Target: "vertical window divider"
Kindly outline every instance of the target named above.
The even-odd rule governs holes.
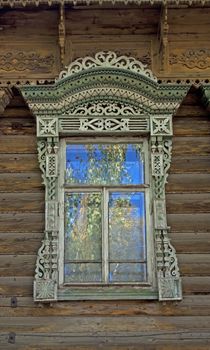
[[[102,213],[103,211],[102,228],[102,276],[103,282],[107,284],[109,281],[109,250],[108,243],[109,245],[108,236],[108,191],[104,186],[102,191],[103,193],[103,208]]]

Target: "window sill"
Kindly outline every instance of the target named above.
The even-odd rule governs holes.
[[[132,300],[143,299],[158,299],[158,292],[150,287],[125,286],[121,287],[120,286],[96,287],[76,287],[72,286],[70,287],[63,287],[58,289],[58,300],[129,300],[134,299]]]

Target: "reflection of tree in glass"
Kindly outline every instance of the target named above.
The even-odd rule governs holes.
[[[144,200],[143,193],[122,193],[112,193],[111,196],[109,211],[109,234],[110,256],[111,260],[127,261],[132,260],[139,260],[144,259],[144,250],[145,246],[144,242],[145,238],[145,229],[144,210],[142,210],[141,206],[144,207]]]
[[[72,158],[67,156],[66,182],[70,184],[99,184],[101,185],[110,184],[133,183],[129,172],[129,167],[126,163],[126,153],[129,146],[134,150],[140,163],[140,145],[108,144],[87,144],[87,145],[67,145],[73,150],[73,154]],[[101,261],[101,199],[101,193],[84,193],[66,193],[65,208],[66,217],[65,224],[65,260],[84,261]],[[111,231],[116,233],[111,250],[119,252],[120,256],[131,256],[133,250],[129,241],[128,236],[132,234],[134,236],[132,246],[139,247],[137,242],[137,232],[141,232],[142,226],[139,220],[133,213],[132,202],[127,194],[127,200],[119,197],[110,215],[113,216]],[[80,271],[80,280],[86,281],[86,273],[87,265],[83,264],[78,265],[73,272]],[[80,151],[77,153],[78,146]]]
[[[141,152],[141,145],[135,144],[88,144],[86,145],[67,145],[67,160],[66,179],[66,183],[71,184],[97,184],[101,185],[106,184],[135,184],[142,183],[143,174]]]
[[[74,193],[66,195],[66,223],[65,228],[66,240],[70,243],[66,245],[66,259],[73,260],[95,260],[100,259],[101,228],[101,194],[92,193]]]

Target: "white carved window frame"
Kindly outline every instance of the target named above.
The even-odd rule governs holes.
[[[152,73],[144,65],[133,58],[122,56],[118,57],[114,52],[101,52],[92,57],[86,57],[71,63],[67,70],[62,72],[53,86],[26,86],[22,88],[23,95],[37,118],[38,155],[44,183],[46,207],[45,216],[45,233],[37,258],[34,286],[34,301],[50,302],[58,300],[81,299],[124,299],[159,298],[159,300],[180,300],[182,296],[181,282],[175,250],[171,244],[168,235],[169,229],[167,225],[165,195],[165,186],[171,161],[172,139],[172,116],[189,88],[188,86],[167,85],[159,85]],[[59,219],[59,182],[58,184],[60,161],[59,150],[61,137],[85,136],[98,135],[105,136],[110,135],[138,136],[147,137],[149,142],[149,153],[151,172],[151,182],[152,190],[151,201],[154,213],[153,228],[157,289],[153,290],[126,290],[122,291],[116,290],[112,293],[104,293],[104,290],[93,290],[85,288],[82,292],[72,293],[71,287],[60,289],[58,281],[59,265],[59,255],[62,256],[63,252],[59,252],[59,245],[60,235],[58,223]]]
[[[75,137],[62,138],[60,142],[59,168],[60,170],[58,186],[59,186],[59,203],[61,207],[59,215],[59,233],[60,237],[59,242],[59,275],[60,297],[65,296],[65,298],[74,300],[79,294],[81,299],[111,299],[115,298],[127,299],[129,295],[129,291],[133,289],[132,294],[132,298],[141,299],[145,297],[152,299],[157,298],[157,289],[154,264],[155,260],[154,258],[153,219],[153,215],[151,209],[151,172],[149,168],[148,137],[122,136],[117,136],[113,133],[106,136],[95,133],[94,134],[94,143],[109,143],[116,144],[121,143],[126,144],[130,143],[141,144],[144,157],[144,170],[145,184],[134,186],[134,190],[144,192],[145,196],[145,209],[146,231],[146,254],[147,276],[147,282],[141,282],[107,284],[105,289],[101,288],[99,283],[97,287],[90,283],[83,284],[83,288],[80,286],[75,288],[75,283],[65,287],[64,284],[64,238],[65,234],[64,229],[64,218],[65,214],[64,207],[65,179],[65,169],[64,171],[66,144],[89,144],[93,143],[91,135],[84,136],[83,140],[81,142],[81,137]],[[87,293],[84,287],[89,287],[92,291],[92,295],[90,294],[87,298]],[[124,285],[124,293],[115,285],[119,285],[122,289]],[[126,186],[117,187],[118,191],[122,187],[124,192]],[[110,184],[108,191],[111,191],[112,186]],[[70,188],[71,191],[74,191],[75,186]],[[87,191],[88,185],[85,187]],[[91,191],[91,185],[90,188],[88,192]],[[135,286],[134,290],[131,286]]]

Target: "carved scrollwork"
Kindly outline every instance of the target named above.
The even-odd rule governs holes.
[[[35,52],[25,52],[19,51],[15,50],[17,51],[7,52],[5,53],[0,55],[0,70],[7,71],[7,72],[14,71],[21,72],[26,70],[31,71],[36,71],[42,69],[42,71],[44,69],[50,72],[55,60],[53,55],[43,56]]]
[[[172,54],[169,61],[171,65],[181,64],[189,69],[194,69],[196,68],[201,70],[210,68],[210,49],[204,48],[200,49],[189,49],[179,55],[177,54]]]
[[[171,138],[164,136],[152,137],[151,140],[151,157],[153,181],[154,197],[154,223],[156,242],[156,258],[158,273],[159,296],[160,300],[182,299],[182,294],[180,278],[176,254],[175,250],[171,244],[168,235],[168,230],[166,218],[165,190],[165,186],[171,161],[171,157],[172,143]]]
[[[129,131],[129,119],[122,118],[120,119],[113,118],[111,119],[94,118],[90,119],[80,119],[80,130],[83,131],[87,131],[91,130],[98,131],[118,131],[116,130],[125,131]]]
[[[122,69],[136,73],[140,73],[148,77],[152,80],[157,81],[157,79],[149,69],[147,69],[147,66],[142,63],[134,58],[130,57],[124,56],[123,55],[118,57],[115,52],[108,51],[106,52],[99,52],[95,54],[95,57],[88,56],[84,58],[80,58],[76,60],[71,64],[67,67],[67,69],[61,72],[59,76],[59,80],[63,79],[74,74],[82,71],[87,69],[100,67],[101,68],[108,68],[113,67],[118,69]]]
[[[124,104],[120,102],[118,103],[110,101],[106,101],[100,102],[90,104],[92,103],[80,104],[81,105],[74,107],[76,108],[71,108],[66,111],[65,114],[80,115],[94,116],[95,115],[99,116],[100,115],[105,116],[112,115],[110,116],[129,115],[138,115],[143,113],[143,112],[142,108],[128,105]]]

